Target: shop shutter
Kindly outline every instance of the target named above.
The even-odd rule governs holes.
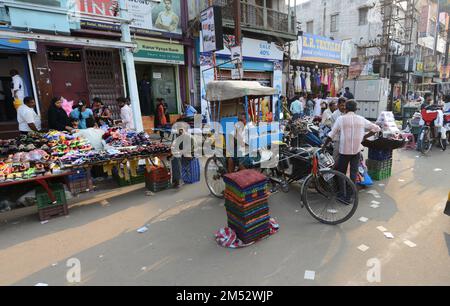
[[[104,103],[109,107],[113,114],[114,119],[120,119],[120,110],[117,104],[116,99],[124,95],[123,92],[123,86],[120,67],[120,59],[118,51],[102,50],[86,49],[85,52],[87,79],[89,88],[89,92],[91,100],[96,97],[101,98]]]

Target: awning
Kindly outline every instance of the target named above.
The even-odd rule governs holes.
[[[243,97],[248,96],[255,96],[262,97],[275,95],[277,93],[276,89],[270,87],[266,87],[262,86],[259,82],[253,81],[212,81],[207,84],[206,99],[209,101],[225,101]]]
[[[0,38],[0,51],[22,52],[36,52],[36,44],[34,41],[30,41],[17,39]]]

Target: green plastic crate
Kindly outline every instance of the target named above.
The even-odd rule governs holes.
[[[56,203],[54,205],[48,195],[46,190],[42,187],[37,187],[36,190],[36,198],[38,209],[39,210],[51,207],[64,205],[67,204],[64,188],[63,184],[53,184],[49,186],[52,191],[56,199]]]
[[[367,167],[369,171],[375,171],[373,172],[380,171],[384,171],[391,170],[393,165],[393,160],[391,159],[389,160],[379,161],[368,159],[366,162]]]
[[[386,169],[388,170],[374,171],[369,170],[368,173],[370,177],[374,180],[379,181],[387,179],[391,177],[392,175],[392,169]]]

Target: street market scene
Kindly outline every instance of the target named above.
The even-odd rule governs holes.
[[[173,301],[192,301],[182,286],[203,286],[205,302],[218,302],[221,297],[211,297],[207,287],[295,286],[450,286],[450,0],[212,0],[192,1],[176,0],[148,1],[120,0],[0,0],[0,286],[180,286]],[[221,301],[239,301],[239,296],[223,295]],[[269,300],[273,291],[266,291],[263,299]]]

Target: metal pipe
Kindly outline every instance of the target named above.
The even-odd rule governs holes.
[[[140,132],[144,130],[143,126],[138,89],[136,73],[135,68],[134,57],[131,49],[126,47],[123,51],[123,55],[125,62],[128,80],[128,87],[130,96],[131,106],[133,114],[135,129]],[[126,43],[132,43],[130,28],[129,23],[122,23],[121,27],[122,33],[122,41]],[[126,20],[129,19],[128,12],[126,8],[126,0],[120,0],[119,5],[121,17]]]

